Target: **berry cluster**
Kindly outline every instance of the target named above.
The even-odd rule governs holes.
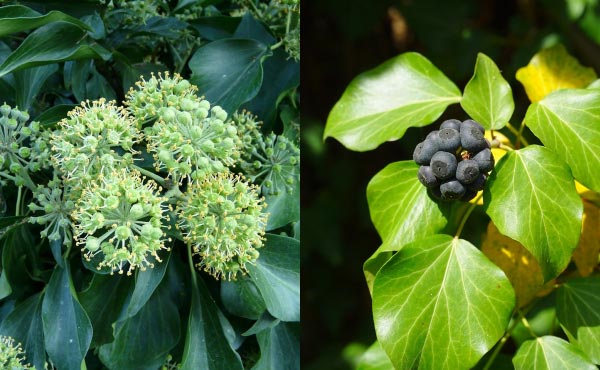
[[[423,185],[427,187],[432,195],[439,199],[468,201],[475,197],[478,191],[483,189],[487,179],[488,173],[494,168],[494,159],[490,149],[490,144],[484,137],[484,128],[478,123],[469,119],[462,122],[455,119],[445,121],[440,125],[440,129],[430,133],[425,140],[417,145],[413,154],[414,161],[421,166],[418,172],[418,178]]]

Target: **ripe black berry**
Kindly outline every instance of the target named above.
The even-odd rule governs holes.
[[[418,172],[418,179],[428,189],[430,196],[436,199],[469,201],[475,197],[479,191],[484,188],[488,172],[494,168],[494,159],[490,149],[490,145],[484,136],[484,128],[476,122],[470,119],[462,122],[454,119],[444,121],[440,126],[440,129],[429,133],[424,141],[418,144],[413,154],[413,158],[417,164],[421,165]]]

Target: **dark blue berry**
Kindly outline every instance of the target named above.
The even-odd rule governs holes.
[[[492,170],[494,166],[494,159],[491,151],[489,148],[485,148],[475,155],[472,159],[477,162],[480,172],[486,173]]]
[[[482,126],[472,120],[467,120],[462,122],[460,132],[461,146],[466,150],[472,152],[478,152],[483,149],[487,148],[489,145],[484,137],[484,130]]]
[[[474,191],[476,192],[482,190],[484,187],[487,179],[487,175],[483,174],[480,174],[473,182],[467,185],[467,189],[470,191]]]
[[[450,119],[445,121],[440,125],[440,129],[449,128],[456,129],[454,130],[460,131],[460,129],[461,121],[456,119]]]
[[[456,199],[460,199],[465,194],[466,190],[463,184],[461,184],[457,179],[452,179],[452,180],[445,182],[440,185],[440,190],[443,199],[452,200]]]
[[[440,184],[438,179],[434,174],[430,166],[421,166],[419,169],[418,174],[418,178],[421,183],[428,188],[431,188],[436,187]]]
[[[413,153],[413,159],[417,164],[422,165],[429,165],[430,162],[433,156],[439,150],[436,140],[430,140],[426,139],[426,140],[418,144],[415,149]]]
[[[433,155],[430,164],[432,170],[436,177],[442,180],[445,180],[455,176],[457,166],[457,162],[456,158],[453,154],[443,151],[439,151]]]
[[[457,165],[456,176],[457,180],[464,184],[470,184],[476,180],[480,173],[478,162],[474,160],[467,160],[460,161]]]
[[[444,151],[451,152],[455,152],[461,145],[461,137],[458,131],[452,128],[443,128],[438,133],[438,143],[439,149]]]

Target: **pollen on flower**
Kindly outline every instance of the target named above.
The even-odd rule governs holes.
[[[179,226],[182,231],[185,241],[191,246],[194,253],[200,257],[200,262],[197,266],[217,278],[227,280],[234,280],[239,273],[246,273],[247,269],[246,265],[255,262],[259,255],[258,250],[263,245],[267,216],[263,211],[265,207],[264,199],[259,197],[257,187],[247,182],[242,176],[229,173],[219,173],[209,175],[200,180],[196,180],[189,184],[185,196],[185,200],[176,210],[179,216]]]
[[[116,105],[114,101],[107,101],[102,98],[98,100],[82,102],[81,105],[68,113],[68,118],[64,119],[58,123],[59,129],[51,134],[50,141],[52,155],[51,159],[55,168],[59,170],[65,180],[77,186],[108,175],[118,165],[124,165],[131,161],[131,155],[117,155],[116,149],[134,153],[133,145],[141,140],[141,133],[136,126],[135,122],[124,108]]]
[[[0,363],[3,369],[35,369],[34,367],[26,363],[25,357],[25,353],[20,343],[15,344],[15,340],[11,337],[7,336],[0,336]]]
[[[127,96],[126,104],[130,112],[142,123],[151,122],[152,124],[144,129],[148,152],[153,154],[156,171],[166,170],[172,178],[177,179],[180,184],[183,179],[198,178],[210,173],[221,172],[234,164],[239,157],[240,142],[233,122],[229,120],[227,112],[218,106],[213,106],[207,101],[195,95],[198,88],[176,74],[171,78],[169,72],[153,76],[147,81],[143,80],[137,83],[138,90],[131,89]]]
[[[164,233],[160,226],[164,210],[163,203],[165,199],[159,195],[159,187],[155,182],[145,179],[137,172],[122,168],[113,170],[111,174],[84,188],[80,199],[71,215],[73,220],[76,244],[81,247],[85,258],[89,261],[98,255],[102,257],[97,267],[98,271],[107,267],[111,272],[117,271],[121,274],[128,265],[128,276],[137,268],[144,270],[148,267],[154,267],[154,262],[161,262],[157,252],[163,249],[167,250]]]
[[[30,216],[29,222],[48,226],[39,234],[43,237],[47,237],[51,241],[61,240],[64,245],[68,247],[72,244],[72,229],[70,215],[75,208],[75,204],[65,196],[65,185],[56,176],[45,186],[39,185],[34,191],[34,199],[27,207],[34,212],[39,211],[45,213],[40,216]]]

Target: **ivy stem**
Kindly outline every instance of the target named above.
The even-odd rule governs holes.
[[[19,186],[18,189],[16,204],[15,208],[16,208],[15,212],[15,216],[20,216],[21,214],[21,208],[22,196],[22,192],[23,186]]]
[[[509,123],[506,124],[506,127],[517,137],[515,145],[515,147],[518,147],[519,143],[521,143],[525,146],[529,145],[528,141],[522,136],[522,132],[524,128],[524,121],[523,123],[518,130],[517,128],[516,128]]]
[[[520,322],[522,322],[523,326],[527,329],[532,336],[537,338],[538,337],[533,330],[530,325],[524,314],[519,310],[518,312],[520,317]]]
[[[165,185],[165,179],[158,175],[152,172],[142,168],[136,165],[132,165],[132,167],[139,171],[142,174],[150,178],[151,178],[160,184],[164,189]]]
[[[192,278],[192,282],[194,289],[198,289],[196,273],[196,271],[194,267],[192,255],[192,248],[191,244],[188,243],[188,249],[187,247],[188,255],[188,261],[190,269],[191,276]]]
[[[507,151],[514,151],[514,148],[511,147],[505,144],[501,143],[500,143],[498,147],[500,149]]]
[[[484,192],[480,192],[476,198],[474,198],[473,203],[471,203],[469,207],[463,216],[455,234],[454,238],[459,238],[460,235],[466,223],[466,222],[470,215],[477,205],[477,203],[482,196]]]
[[[496,346],[494,350],[491,355],[486,362],[486,363],[482,370],[489,370],[491,366],[494,362],[496,358],[505,344],[511,336],[513,331],[515,327],[519,324],[520,320],[514,320],[512,324],[505,333]]]

